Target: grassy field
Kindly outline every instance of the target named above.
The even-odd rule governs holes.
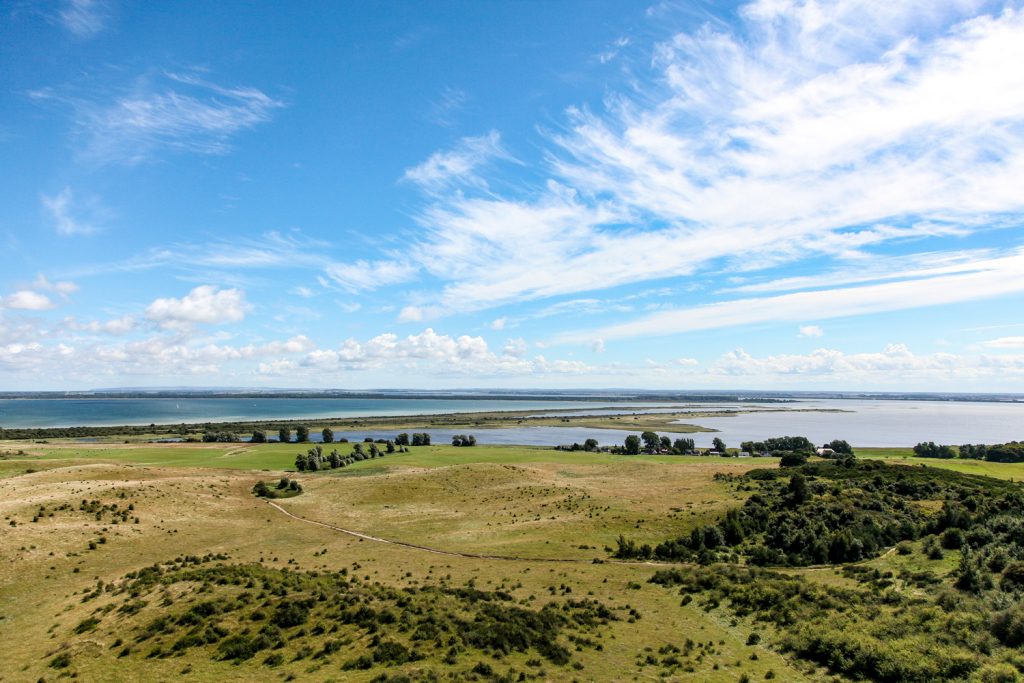
[[[648,563],[610,563],[608,550],[620,533],[647,543],[684,533],[742,502],[749,493],[714,477],[776,464],[762,459],[625,456],[523,447],[422,447],[322,473],[290,473],[299,445],[175,444],[86,444],[70,443],[5,443],[4,452],[25,452],[0,461],[0,642],[4,642],[0,681],[54,680],[72,675],[83,681],[188,680],[374,680],[383,674],[429,679],[429,672],[486,681],[513,672],[527,680],[679,680],[690,681],[831,680],[821,669],[785,658],[772,649],[772,635],[752,620],[680,602],[678,594],[647,583],[656,567]],[[531,650],[500,653],[471,650],[447,656],[445,647],[419,647],[424,659],[366,669],[342,668],[360,653],[372,652],[382,633],[409,640],[398,624],[372,632],[349,626],[338,631],[339,651],[319,656],[307,650],[329,636],[315,633],[326,617],[316,610],[308,626],[291,629],[272,667],[261,657],[236,661],[220,658],[213,644],[172,650],[185,628],[136,642],[160,614],[183,611],[213,597],[239,606],[246,599],[239,588],[187,580],[140,589],[132,604],[146,605],[123,612],[127,596],[117,593],[128,573],[182,556],[223,555],[209,564],[252,564],[261,568],[265,587],[303,570],[344,572],[368,590],[463,587],[508,593],[511,604],[528,611],[577,599],[596,599],[622,618],[558,636],[571,654],[571,663],[558,666]],[[253,484],[283,476],[299,479],[303,494],[274,502],[301,520],[286,515],[251,494]],[[930,460],[926,464],[1010,479],[1019,477],[1024,466]],[[912,562],[946,572],[957,563],[957,552],[935,561],[892,553],[871,562],[883,569],[899,570]],[[835,568],[792,571],[831,586],[851,583]],[[234,633],[256,633],[256,622],[233,611],[218,622]],[[331,527],[451,553],[443,554],[349,535]],[[479,606],[459,603],[452,613],[472,619]],[[905,462],[900,451],[873,452],[864,456]],[[279,598],[264,590],[266,610]]]
[[[487,560],[442,555],[357,538],[285,516],[250,494],[254,481],[287,474],[297,448],[272,444],[242,448],[204,445],[116,446],[24,444],[27,456],[0,461],[0,506],[4,527],[0,545],[0,642],[6,643],[0,681],[36,681],[74,672],[79,680],[251,680],[269,675],[258,662],[227,663],[195,650],[169,658],[119,655],[113,643],[154,615],[149,611],[108,621],[84,638],[73,630],[94,612],[81,598],[99,583],[117,582],[129,572],[182,555],[223,552],[233,562],[254,562],[268,568],[356,571],[371,582],[400,587],[445,582],[491,590],[502,586],[529,607],[572,596],[593,598],[641,614],[642,630],[624,618],[601,630],[602,650],[573,651],[574,667],[542,666],[544,680],[655,678],[669,674],[656,650],[699,640],[707,651],[689,672],[673,667],[673,679],[736,681],[742,671],[759,680],[770,670],[787,680],[804,680],[805,674],[763,645],[746,645],[751,626],[705,614],[645,585],[652,568],[643,564],[593,563],[620,530],[653,538],[705,518],[733,498],[712,480],[715,471],[739,472],[753,464],[726,458],[637,458],[525,448],[414,448],[411,453],[358,463],[340,472],[297,475],[305,490],[301,496],[277,502],[299,516],[375,535],[448,550],[513,555],[522,560]],[[274,668],[273,677],[301,680],[372,680],[382,669],[341,671],[343,656],[330,661],[299,659],[288,647],[283,664]],[[476,658],[449,667],[436,653],[399,671],[469,671]],[[525,653],[484,660],[496,670],[538,671]],[[66,670],[49,666],[65,650],[72,661]],[[83,499],[107,506],[98,513],[80,509]],[[112,516],[115,503],[121,511],[132,505],[127,522]],[[550,563],[543,560],[555,557],[579,561]]]

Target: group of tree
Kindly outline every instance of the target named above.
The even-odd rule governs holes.
[[[301,485],[296,481],[283,476],[274,488],[269,487],[265,482],[259,480],[252,490],[253,494],[259,497],[268,498],[275,498],[292,497],[301,493],[302,489]]]
[[[639,435],[627,435],[623,447],[612,447],[612,453],[631,455],[648,454],[669,454],[678,455],[691,454],[696,452],[694,441],[690,438],[678,438],[673,441],[669,436],[661,435],[651,431],[646,431]]]
[[[948,445],[938,445],[930,441],[918,443],[913,450],[916,457],[950,459],[954,458],[984,460],[994,462],[1015,463],[1024,462],[1024,442],[1013,441],[1001,444],[964,444],[957,447]]]
[[[474,435],[452,435],[452,445],[458,447],[471,447],[476,445],[478,443]]]
[[[371,441],[364,450],[364,443],[354,443],[350,455],[343,455],[334,449],[326,456],[321,445],[316,445],[305,453],[297,454],[295,460],[295,469],[299,471],[315,472],[320,470],[344,468],[356,462],[380,457],[397,452],[406,452],[405,447],[397,447],[393,441],[387,440],[382,448]]]
[[[555,447],[555,450],[566,451],[576,451],[595,452],[599,450],[599,444],[597,440],[593,438],[587,438],[583,444],[580,444],[575,442],[568,445],[560,445]]]
[[[397,445],[408,446],[427,446],[431,445],[431,437],[429,433],[413,433],[410,441],[410,435],[407,433],[401,433],[396,436],[395,443]]]
[[[238,436],[232,432],[222,431],[211,431],[213,430],[204,432],[202,439],[203,442],[212,443],[225,443],[238,442],[239,440]]]

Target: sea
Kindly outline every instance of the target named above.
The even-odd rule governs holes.
[[[818,444],[840,438],[861,447],[906,447],[925,440],[944,444],[989,443],[1024,440],[1024,402],[857,399],[830,398],[798,400],[791,403],[732,403],[620,402],[527,399],[357,398],[176,398],[0,399],[0,427],[9,428],[166,424],[254,420],[342,418],[514,410],[518,411],[567,410],[576,415],[603,414],[610,412],[662,412],[681,408],[722,413],[712,417],[695,418],[687,422],[718,431],[687,434],[663,429],[661,434],[692,437],[698,446],[710,446],[713,438],[721,438],[730,446],[738,446],[740,442],[784,435],[805,436]],[[475,430],[479,444],[559,445],[595,438],[603,445],[621,443],[632,431],[549,426],[541,427],[518,426]],[[376,429],[354,432],[336,431],[336,437],[357,440],[365,438],[393,438],[394,434]],[[430,429],[434,443],[448,442],[453,434],[468,431]]]

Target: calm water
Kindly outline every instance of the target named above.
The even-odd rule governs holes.
[[[693,438],[698,447],[710,447],[715,437],[722,438],[728,446],[738,446],[740,442],[786,435],[802,435],[817,443],[843,438],[856,446],[905,447],[924,441],[952,444],[971,443],[993,443],[1024,439],[1024,403],[994,403],[825,399],[791,404],[788,411],[777,410],[777,405],[748,406],[759,411],[720,417],[697,418],[689,422],[720,431],[685,434],[662,430],[658,434]],[[435,444],[450,442],[452,435],[472,432],[481,444],[551,445],[581,443],[588,438],[596,438],[601,445],[622,444],[626,436],[638,431],[594,429],[579,427],[512,427],[508,428],[469,430],[430,429]],[[356,441],[365,438],[393,438],[395,433],[373,430],[364,432],[337,432],[336,436]],[[694,410],[736,410],[734,405],[693,405]],[[592,409],[579,410],[579,414],[600,414],[608,411],[596,406]],[[637,412],[664,412],[665,408],[651,407]],[[802,412],[812,409],[844,412]]]
[[[1024,440],[1024,403],[909,401],[826,399],[787,404],[782,411],[779,405],[749,405],[758,412],[694,419],[694,423],[720,431],[687,435],[661,431],[670,436],[691,436],[699,446],[708,447],[716,435],[733,447],[744,441],[786,435],[802,435],[820,444],[838,437],[858,446],[911,446],[922,440],[953,444]],[[541,400],[518,400],[367,398],[297,399],[122,399],[0,400],[0,427],[46,427],[88,425],[107,425],[399,415],[510,410],[571,409],[578,414],[599,414],[615,407],[613,403]],[[512,427],[474,430],[480,444],[554,445],[581,442],[593,436],[603,445],[622,443],[630,431],[564,427]],[[375,430],[335,434],[354,440],[394,437],[394,433]],[[453,434],[472,431],[431,429],[434,443],[448,443]],[[629,406],[644,407],[637,412],[662,412],[671,404],[631,402]],[[734,410],[736,404],[691,406],[695,410]],[[840,410],[844,412],[799,412],[792,409]]]
[[[364,398],[202,398],[177,399],[155,398],[132,398],[128,399],[0,399],[0,427],[11,428],[166,424],[336,417],[386,416],[466,412],[556,409],[582,409],[614,405],[614,403],[545,400]],[[654,407],[671,405],[660,403],[630,403]]]
[[[818,444],[842,438],[855,445],[888,447],[913,445],[924,440],[947,444],[978,443],[1001,443],[1014,440],[1024,440],[1024,403],[858,400],[833,399],[800,402],[799,408],[839,409],[847,412],[826,413],[802,412],[758,412],[725,417],[703,418],[696,421],[702,426],[720,430],[721,434],[698,434],[694,436],[697,445],[710,446],[712,437],[718,436],[731,446],[738,446],[741,441],[786,435],[805,436]]]

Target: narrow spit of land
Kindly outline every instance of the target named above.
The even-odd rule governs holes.
[[[668,412],[649,412],[650,406],[625,406],[612,409],[595,408],[592,413],[578,408],[431,414],[424,415],[308,418],[138,425],[0,429],[0,439],[44,439],[74,437],[113,437],[137,439],[198,437],[207,431],[231,432],[247,438],[252,431],[262,430],[272,437],[280,427],[295,428],[303,424],[315,432],[327,427],[337,431],[409,431],[439,429],[473,430],[518,427],[574,427],[599,429],[649,431],[666,431],[674,433],[714,432],[718,430],[696,424],[700,419],[726,417],[755,412],[846,412],[836,409],[777,407],[742,407],[722,409],[682,405],[658,409]]]

